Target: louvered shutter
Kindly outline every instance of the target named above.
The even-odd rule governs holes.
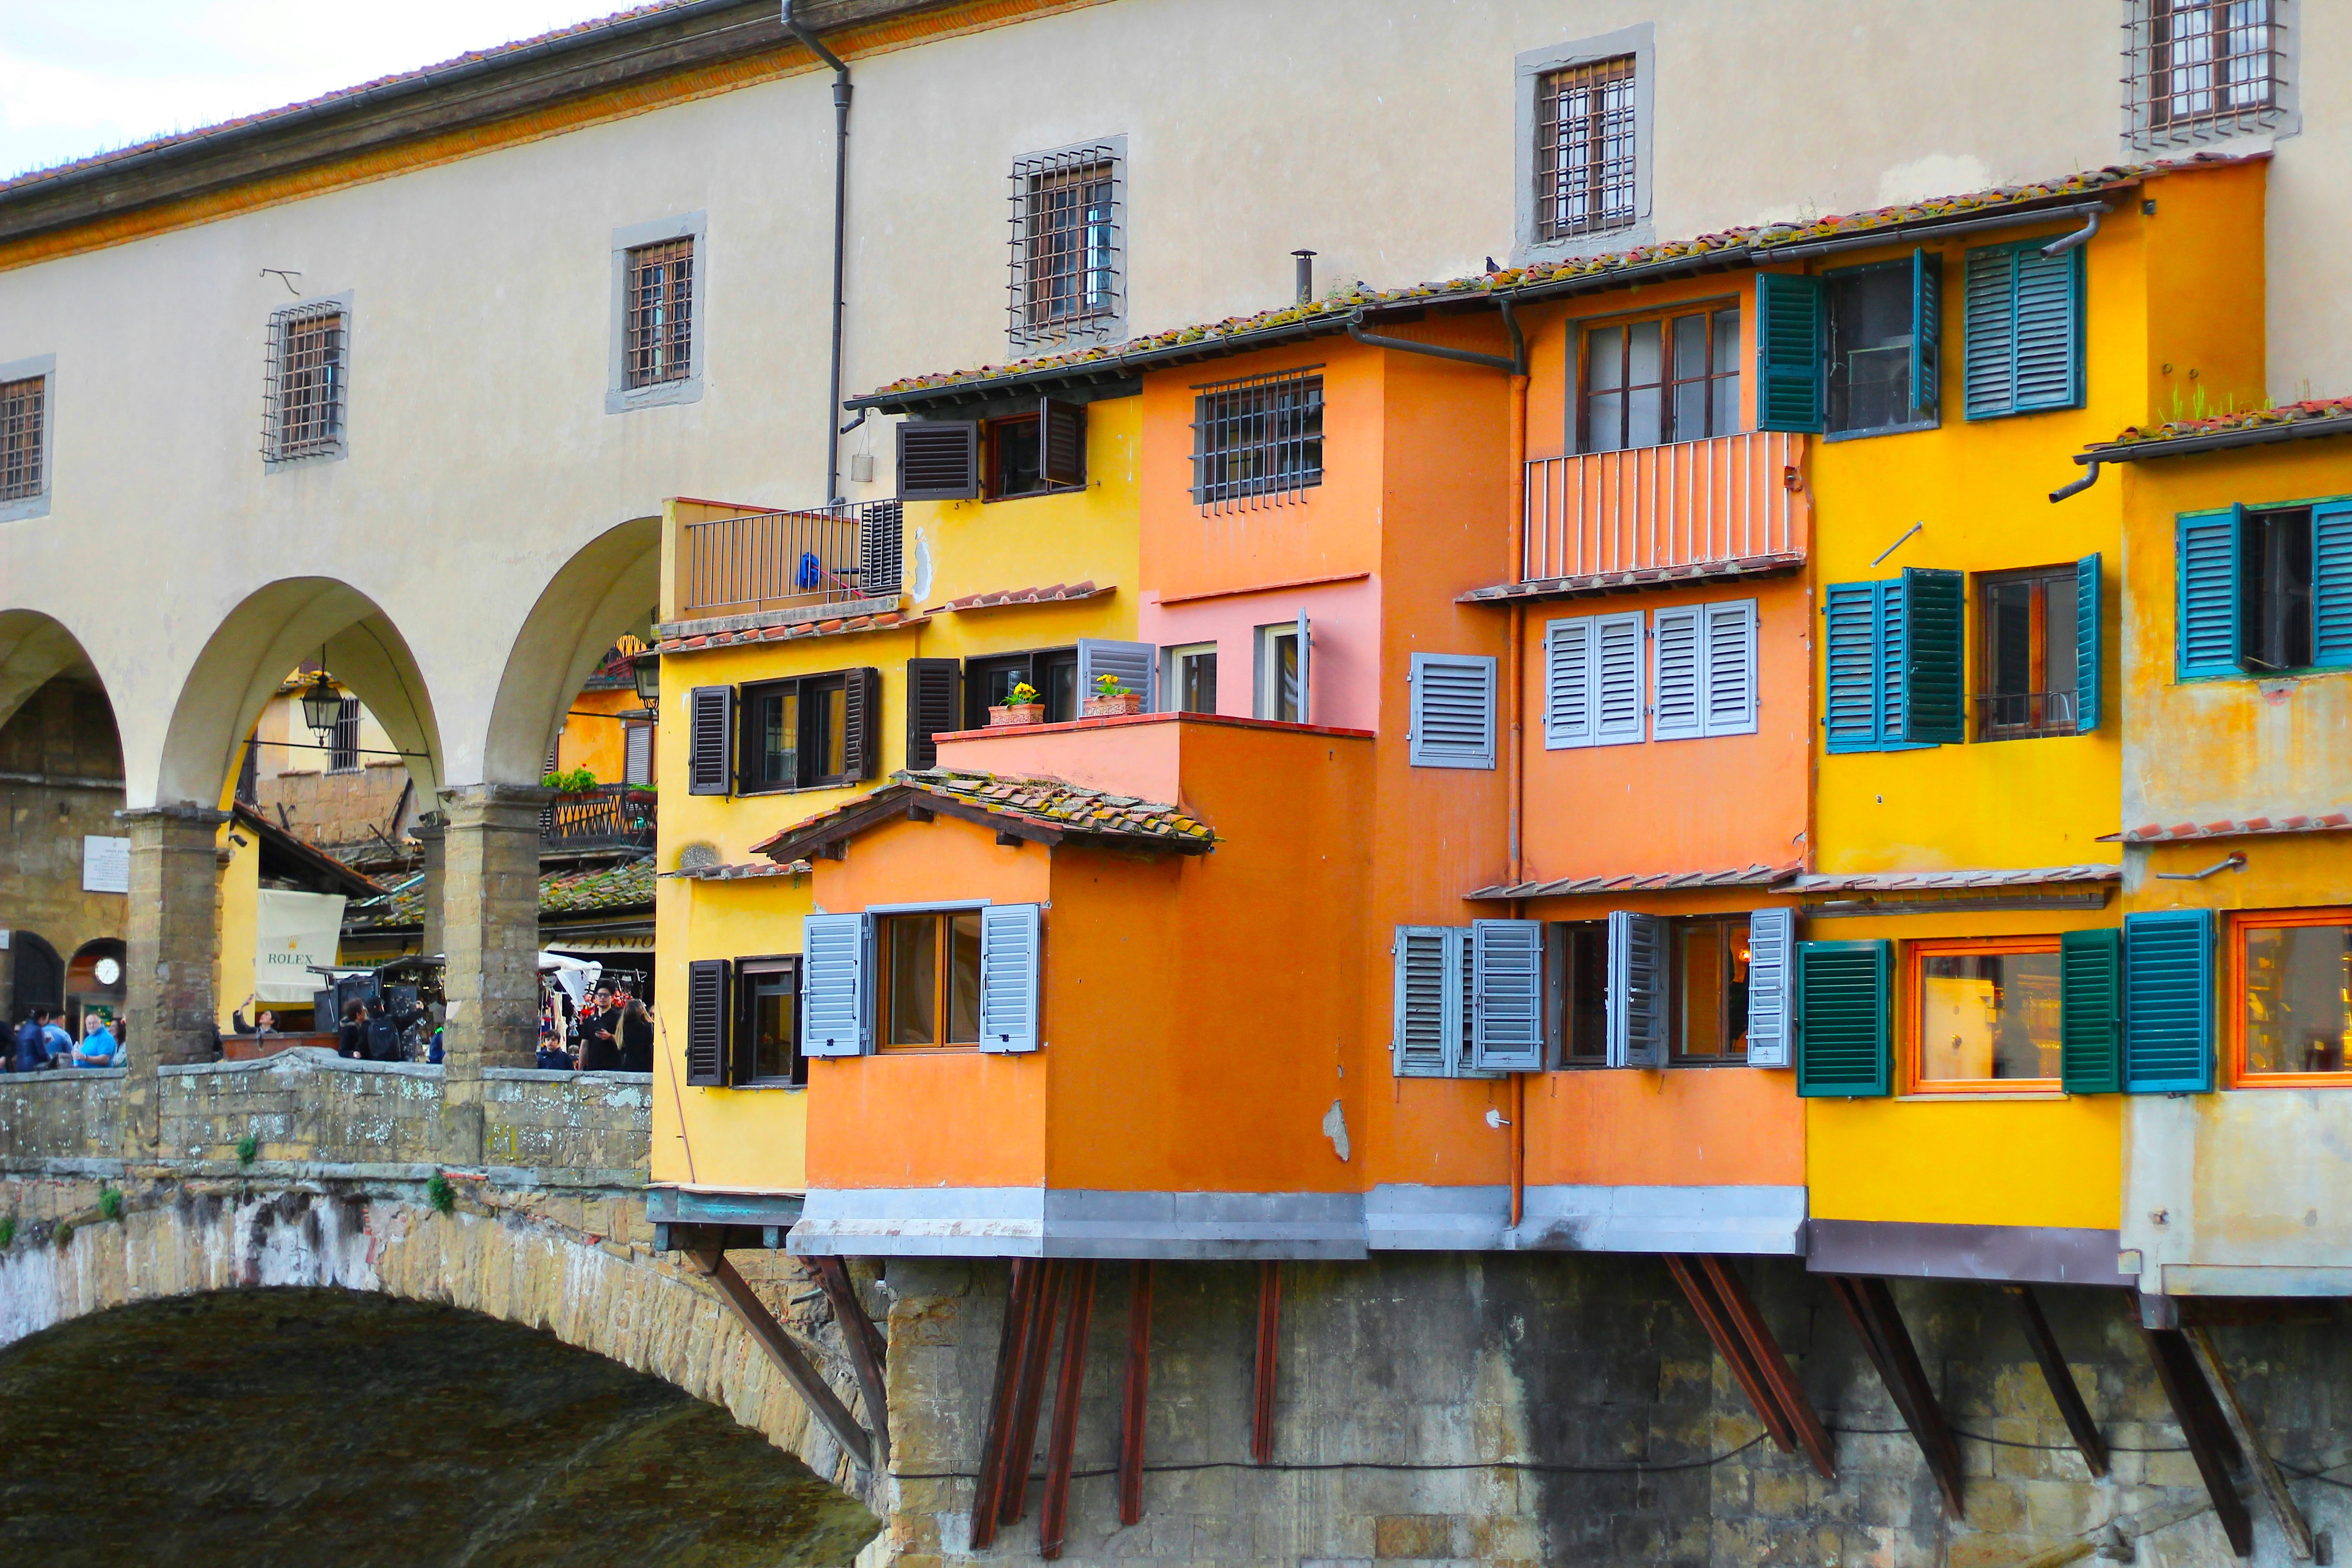
[[[961,717],[961,665],[957,659],[916,658],[908,659],[906,671],[908,730],[905,749],[907,768],[918,770],[933,768],[937,763],[937,747],[933,736],[960,729]]]
[[[727,685],[693,688],[688,696],[689,728],[688,787],[689,795],[730,795],[733,770],[734,689]]]
[[[847,779],[854,781],[871,780],[878,774],[882,749],[880,729],[882,708],[879,671],[870,667],[845,671],[844,765]]]
[[[1825,401],[1823,379],[1825,316],[1822,283],[1817,277],[1760,272],[1756,279],[1758,359],[1757,429],[1816,432],[1823,428]]]
[[[1593,745],[1596,716],[1594,623],[1591,616],[1549,622],[1545,631],[1545,742],[1547,749],[1563,749]]]
[[[1294,646],[1297,672],[1297,682],[1295,697],[1296,722],[1311,723],[1311,624],[1308,616],[1303,610],[1297,618]]]
[[[1651,636],[1653,671],[1651,737],[1659,741],[1696,737],[1703,733],[1702,698],[1702,616],[1699,606],[1685,605],[1656,610],[1652,616]]]
[[[980,496],[978,442],[979,426],[976,421],[904,421],[898,426],[898,498],[902,500],[969,500]]]
[[[1393,964],[1392,1071],[1396,1077],[1440,1078],[1449,1076],[1459,1031],[1460,988],[1455,980],[1463,931],[1459,928],[1401,926],[1396,928],[1391,950]]]
[[[856,1057],[870,1052],[872,1037],[873,925],[871,917],[862,913],[813,914],[803,916],[803,936],[801,1036],[803,1055],[811,1058]]]
[[[1654,1068],[1665,1065],[1667,951],[1664,921],[1657,916],[1618,910],[1609,915],[1607,963],[1606,1034],[1607,1065],[1615,1068]]]
[[[1040,399],[1039,413],[1041,477],[1048,485],[1076,486],[1085,484],[1086,413],[1084,405],[1045,397]]]
[[[2102,609],[2102,556],[2097,552],[2078,561],[2076,568],[2075,662],[2077,734],[2094,733],[2101,724]]]
[[[2084,251],[2079,247],[2051,257],[2042,253],[2041,241],[2023,241],[2017,252],[2015,309],[2015,412],[2022,413],[2079,406],[2083,400],[2082,289]]]
[[[2210,910],[2126,913],[2124,922],[2124,973],[2123,1088],[2129,1092],[2206,1092],[2213,1087],[2213,917]]]
[[[865,502],[859,516],[859,582],[862,594],[867,597],[898,598],[903,586],[903,506],[897,500]]]
[[[1644,704],[1644,616],[1640,611],[1594,617],[1594,690],[1593,744],[1638,743],[1646,732]]]
[[[1755,732],[1758,722],[1758,604],[1753,600],[1712,604],[1702,606],[1703,687],[1700,713],[1703,733],[1711,736]]]
[[[1121,691],[1142,696],[1144,710],[1156,710],[1155,696],[1157,651],[1152,644],[1081,637],[1077,644],[1077,686],[1086,698],[1098,695],[1095,679],[1106,673],[1118,677]]]
[[[2113,1093],[2121,1088],[2122,932],[2112,928],[2063,932],[2061,939],[2061,1086],[2069,1093]]]
[[[2012,413],[2015,402],[2015,313],[2014,300],[2015,250],[2005,246],[1968,250],[1964,263],[1964,334],[1963,364],[1964,416],[1970,420]]]
[[[688,967],[687,1081],[689,1086],[723,1086],[727,1084],[730,962],[723,959],[691,961]]]
[[[2313,511],[2313,567],[2314,664],[2322,667],[2352,665],[2352,501],[2337,500],[2316,505]]]
[[[1795,942],[1795,911],[1785,907],[1752,910],[1748,917],[1748,1064],[1756,1068],[1786,1068],[1791,1066],[1793,1025],[1793,964]]]
[[[1878,659],[1878,730],[1882,750],[1907,747],[1906,728],[1910,667],[1906,605],[1903,580],[1898,578],[1874,584],[1877,599],[1875,637]]]
[[[1503,1076],[1500,1072],[1480,1069],[1475,1066],[1473,1034],[1476,1011],[1475,993],[1475,967],[1471,934],[1467,928],[1456,928],[1452,957],[1451,987],[1457,998],[1456,1030],[1448,1041],[1452,1051],[1448,1070],[1454,1076],[1468,1078],[1494,1078]]]
[[[1496,661],[1493,657],[1421,654],[1412,655],[1410,668],[1411,702],[1410,763],[1411,766],[1490,769],[1496,766],[1494,700]]]
[[[1826,654],[1824,722],[1828,750],[1834,753],[1876,749],[1882,740],[1878,639],[1880,584],[1873,582],[1831,584],[1825,592]]]
[[[1940,252],[1919,247],[1914,251],[1912,288],[1913,342],[1910,398],[1913,421],[1932,421],[1938,416],[1940,388],[1940,290],[1942,258]]]
[[[1041,917],[1037,904],[989,905],[982,910],[980,996],[981,1049],[1013,1054],[1036,1051],[1040,1045]]]
[[[1474,920],[1470,929],[1473,976],[1472,1067],[1480,1071],[1527,1072],[1542,1070],[1545,1035],[1543,927],[1540,921],[1511,920]]]
[[[1901,580],[1905,638],[1904,727],[1900,737],[1916,743],[1960,743],[1966,738],[1964,614],[1965,574],[1958,571],[1906,567]]]
[[[2242,509],[2235,506],[2219,511],[2182,513],[2178,520],[2178,675],[2182,679],[2241,674],[2241,597],[2240,566]]]
[[[1891,944],[1885,941],[1804,942],[1797,945],[1796,984],[1797,1081],[1801,1097],[1884,1096],[1891,1090],[1891,1054],[1889,1032]]]

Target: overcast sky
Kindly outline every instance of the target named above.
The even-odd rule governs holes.
[[[0,0],[0,178],[249,113],[625,9],[633,0]]]

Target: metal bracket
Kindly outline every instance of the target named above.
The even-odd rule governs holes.
[[[2156,879],[2188,880],[2201,880],[2211,877],[2226,869],[2242,870],[2248,862],[2244,852],[2233,852],[2224,859],[2202,870],[2182,873],[2154,873]]]

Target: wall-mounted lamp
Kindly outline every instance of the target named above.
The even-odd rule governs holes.
[[[659,689],[659,653],[653,648],[635,656],[632,668],[633,679],[636,693],[642,702],[649,709],[657,707]]]

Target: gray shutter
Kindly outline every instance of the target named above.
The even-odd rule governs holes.
[[[1710,736],[1756,732],[1758,725],[1758,603],[1750,600],[1703,605],[1701,731]]]
[[[687,1081],[689,1086],[725,1086],[727,1076],[730,962],[722,959],[692,961],[688,965],[687,1037]]]
[[[1094,682],[1097,675],[1109,674],[1118,677],[1122,691],[1142,696],[1144,710],[1155,710],[1157,651],[1153,644],[1080,637],[1077,643],[1077,686],[1084,698],[1098,695]]]
[[[1470,929],[1473,972],[1472,1068],[1483,1071],[1539,1071],[1543,1069],[1545,1036],[1543,925],[1540,921],[1515,920],[1474,920]]]
[[[982,1051],[1017,1053],[1038,1050],[1041,962],[1041,923],[1039,904],[989,905],[981,910],[980,1041]]]
[[[1086,406],[1046,397],[1039,399],[1040,475],[1047,485],[1075,487],[1085,484]]]
[[[802,978],[802,1052],[807,1058],[840,1058],[869,1054],[872,1040],[873,927],[871,917],[862,913],[814,914],[803,915],[803,950]]]
[[[1641,742],[1646,732],[1644,707],[1644,615],[1635,611],[1594,617],[1595,706],[1593,731],[1595,745]]]
[[[1297,672],[1296,722],[1310,723],[1310,701],[1311,692],[1309,662],[1311,647],[1311,626],[1308,616],[1302,610],[1297,618],[1295,642]]]
[[[734,689],[727,685],[693,688],[688,695],[689,733],[688,789],[690,795],[730,795],[733,771]]]
[[[1651,737],[1660,741],[1696,737],[1703,733],[1702,705],[1702,617],[1699,606],[1686,605],[1658,609],[1652,615],[1653,691]]]
[[[1392,1070],[1395,1077],[1443,1078],[1449,1075],[1454,1050],[1449,1043],[1459,1034],[1459,985],[1454,983],[1463,932],[1459,928],[1400,926],[1395,929],[1391,950],[1394,974],[1391,1048]]]
[[[865,502],[859,511],[859,582],[861,594],[866,597],[896,598],[901,594],[903,576],[903,505],[897,500]]]
[[[1754,1067],[1786,1068],[1792,1065],[1795,927],[1795,911],[1784,907],[1752,910],[1748,917],[1748,1064]]]
[[[1495,722],[1496,659],[1490,656],[1412,654],[1409,676],[1411,687],[1409,765],[1492,770],[1496,765]]]
[[[844,766],[847,779],[854,781],[871,780],[878,774],[882,750],[880,726],[882,705],[879,671],[870,667],[845,671]]]
[[[979,425],[974,421],[905,421],[897,427],[898,499],[902,500],[974,500],[981,494],[978,447]]]
[[[910,658],[907,665],[907,712],[906,766],[911,770],[929,769],[937,764],[936,734],[959,730],[961,721],[961,663],[953,658]]]
[[[1553,750],[1595,744],[1594,731],[1596,717],[1594,620],[1589,616],[1549,622],[1545,633],[1546,694],[1544,714],[1546,748]]]
[[[1665,922],[1658,916],[1617,910],[1609,916],[1607,1018],[1607,1058],[1609,1067],[1664,1067],[1665,1058],[1667,957]]]

